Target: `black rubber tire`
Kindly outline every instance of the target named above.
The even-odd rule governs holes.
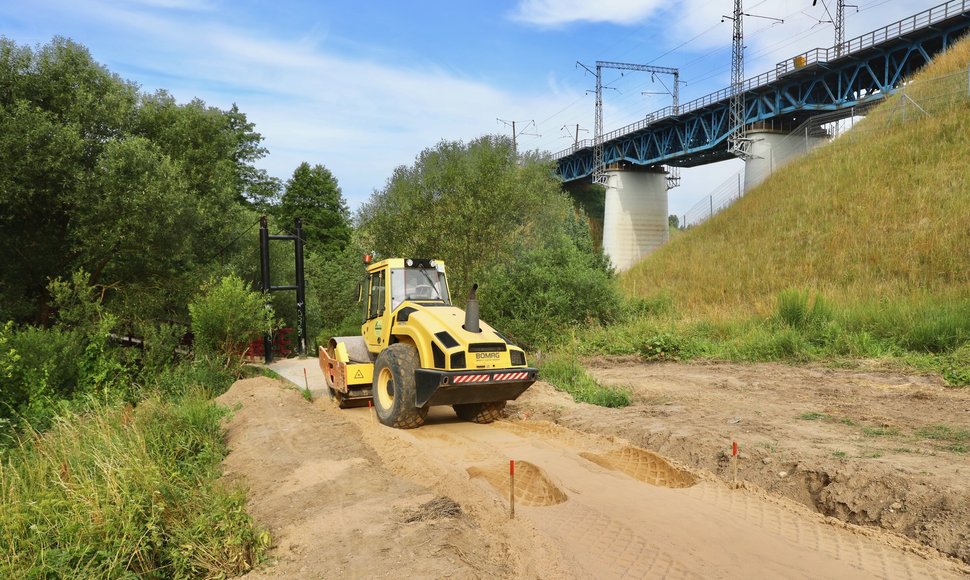
[[[341,393],[338,393],[333,387],[333,382],[328,374],[324,372],[326,386],[326,390],[329,400],[337,404],[339,408],[344,408]]]
[[[323,372],[325,380],[325,384],[328,396],[331,401],[338,402],[338,394],[334,388],[334,382],[329,373],[324,370]],[[331,358],[335,358],[334,349],[330,344],[327,348],[327,353]]]
[[[401,342],[391,345],[381,352],[374,365],[373,403],[378,418],[382,424],[395,428],[406,429],[416,428],[423,425],[428,412],[428,407],[415,407],[416,395],[415,372],[420,363],[418,352],[413,346]],[[383,386],[384,392],[378,392]]]
[[[499,402],[480,403],[458,404],[452,405],[459,418],[468,421],[481,424],[486,424],[494,422],[502,417],[502,412],[506,406],[506,401],[497,401]]]

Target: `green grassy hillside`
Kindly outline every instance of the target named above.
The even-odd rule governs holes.
[[[970,302],[970,119],[966,72],[970,56],[970,40],[965,40],[924,68],[905,89],[909,100],[897,93],[845,136],[782,169],[728,209],[678,238],[621,276],[626,292],[646,298],[665,297],[683,319],[725,321],[774,312],[780,292],[794,288],[817,292],[839,306],[891,303],[918,310],[923,303],[948,304]]]

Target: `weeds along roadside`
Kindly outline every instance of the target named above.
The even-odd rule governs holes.
[[[571,333],[562,332],[560,343],[546,345],[553,352],[544,356],[540,363],[543,379],[571,395],[577,400],[605,406],[623,406],[629,403],[629,392],[621,388],[611,390],[626,393],[626,403],[619,404],[609,395],[610,389],[597,384],[582,367],[581,358],[596,356],[637,356],[646,361],[716,360],[738,362],[781,362],[797,364],[816,362],[845,367],[857,366],[863,361],[874,361],[887,367],[939,373],[949,385],[956,387],[970,386],[970,297],[926,297],[921,300],[886,300],[845,305],[832,303],[819,294],[805,290],[789,289],[777,295],[774,313],[733,320],[694,320],[679,314],[672,299],[665,295],[647,299],[633,299],[627,303],[625,319],[612,325],[591,325]]]
[[[145,350],[122,349],[108,340],[115,321],[92,297],[84,276],[66,290],[72,300],[62,303],[60,319],[54,328],[0,326],[0,474],[0,577],[224,577],[244,573],[259,561],[270,542],[269,535],[257,529],[245,510],[244,491],[220,481],[220,464],[227,451],[220,423],[230,411],[210,399],[226,390],[239,375],[238,358],[219,351],[219,345],[234,344],[266,322],[263,301],[255,299],[236,277],[205,285],[192,306],[197,350],[211,355],[183,358],[177,354],[181,333],[162,328],[146,335]],[[240,310],[251,301],[252,321],[240,327]]]
[[[219,465],[226,452],[220,422],[229,411],[209,400],[213,393],[226,388],[234,378],[225,370],[198,363],[186,363],[166,374],[155,392],[135,405],[93,404],[87,413],[58,415],[47,432],[30,434],[4,453],[0,467],[0,539],[5,547],[0,556],[0,577],[114,577],[118,576],[211,577],[241,574],[251,568],[268,546],[269,537],[257,529],[244,509],[245,493],[219,481]]]

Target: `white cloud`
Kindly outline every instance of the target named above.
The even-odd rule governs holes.
[[[541,148],[556,152],[570,145],[560,127],[593,129],[593,96],[584,93],[593,83],[571,67],[580,54],[562,54],[563,68],[535,71],[547,82],[527,92],[518,86],[502,87],[421,61],[395,58],[392,46],[370,46],[354,38],[350,56],[335,51],[337,44],[347,51],[347,39],[331,38],[325,9],[305,23],[307,28],[287,37],[255,22],[250,29],[228,24],[232,20],[216,9],[184,14],[191,6],[215,7],[215,0],[199,4],[189,0],[91,0],[83,5],[72,0],[35,0],[46,9],[33,11],[31,17],[40,19],[62,14],[81,29],[96,31],[77,40],[88,45],[95,57],[123,76],[136,75],[147,91],[165,87],[182,102],[197,96],[222,109],[236,102],[263,135],[270,154],[260,165],[285,180],[300,162],[323,163],[336,175],[352,208],[366,199],[374,187],[381,187],[397,165],[410,164],[419,152],[443,139],[471,139],[485,133],[509,133],[494,119],[536,120],[541,138],[521,136],[520,149]],[[636,1],[582,2],[575,0],[522,0],[512,16],[524,23],[549,27],[583,21],[639,25],[617,37],[613,48],[601,41],[591,59],[643,62],[699,34],[697,39],[654,64],[681,67],[682,79],[692,83],[682,89],[682,103],[726,86],[730,69],[731,22],[719,23],[722,14],[730,13],[732,0]],[[832,46],[832,28],[800,14],[802,10],[822,12],[806,0],[746,1],[753,13],[786,18],[786,25],[771,26],[755,18],[745,21],[748,77],[774,68],[774,64],[815,46]],[[629,75],[606,97],[606,131],[611,131],[669,103],[665,95],[643,96],[641,92],[663,90],[643,73]],[[883,5],[880,0],[856,0],[863,11],[847,14],[849,38],[920,10],[902,1]],[[671,193],[671,206],[695,189],[693,176]],[[690,171],[710,178],[726,171],[715,166]],[[0,2],[0,13],[11,9]]]
[[[355,207],[383,184],[397,165],[412,163],[417,154],[443,139],[467,141],[483,134],[507,132],[495,118],[530,119],[543,112],[563,109],[579,95],[562,86],[554,96],[541,84],[532,94],[517,87],[507,89],[418,60],[399,65],[378,56],[385,48],[356,50],[349,56],[336,52],[329,43],[300,34],[285,38],[267,28],[245,28],[233,25],[217,11],[186,15],[154,8],[179,6],[181,0],[134,0],[123,5],[109,0],[95,0],[82,6],[68,0],[44,0],[47,6],[94,33],[76,39],[88,46],[94,56],[114,71],[141,83],[144,91],[167,88],[181,103],[198,96],[212,106],[227,108],[235,101],[264,137],[270,154],[258,164],[276,176],[286,180],[301,161],[325,164],[338,179],[351,207]],[[522,149],[535,147],[536,139],[522,137]],[[307,25],[328,27],[325,18]]]
[[[666,3],[660,0],[600,0],[593,2],[586,0],[522,0],[509,16],[514,20],[544,27],[556,27],[575,22],[608,22],[621,25],[632,25],[642,21]]]

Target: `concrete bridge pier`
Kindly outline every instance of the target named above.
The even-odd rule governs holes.
[[[744,182],[744,192],[749,191],[758,185],[773,173],[791,161],[806,154],[818,146],[828,141],[828,136],[822,133],[818,129],[810,130],[804,134],[798,134],[770,129],[749,129],[746,133],[746,137],[751,140],[748,152],[752,156],[745,161]]]
[[[663,245],[668,239],[668,205],[666,172],[656,167],[635,167],[622,169],[611,169],[607,171],[608,180],[606,189],[603,231],[603,250],[618,271],[628,270],[641,259]]]

